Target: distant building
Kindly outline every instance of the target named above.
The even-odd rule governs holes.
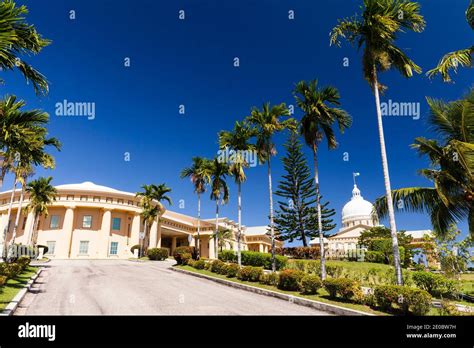
[[[373,204],[362,197],[359,188],[354,183],[351,200],[345,204],[342,210],[342,227],[335,234],[324,239],[324,244],[331,250],[344,251],[356,249],[361,232],[376,226],[384,226],[379,224],[378,218],[374,212]],[[424,236],[433,237],[432,230],[415,230],[411,231],[405,231],[405,234],[413,237],[412,244],[420,244],[423,240]],[[317,247],[319,246],[319,237],[310,241],[310,245]]]

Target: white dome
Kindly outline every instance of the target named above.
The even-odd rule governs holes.
[[[349,220],[368,220],[372,221],[373,219],[372,217],[373,207],[372,203],[363,199],[359,190],[355,184],[352,193],[352,197],[350,201],[346,203],[342,210],[342,219],[343,223]]]

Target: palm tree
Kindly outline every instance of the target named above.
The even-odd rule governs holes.
[[[270,107],[270,103],[265,103],[260,111],[256,106],[252,109],[251,114],[246,120],[256,128],[256,148],[260,163],[267,163],[268,184],[269,192],[270,224],[270,231],[272,247],[272,271],[276,272],[275,253],[275,234],[274,223],[273,200],[271,166],[271,157],[277,153],[273,139],[274,134],[282,131],[286,129],[296,130],[296,121],[292,118],[281,120],[283,116],[290,116],[290,112],[284,103]]]
[[[329,149],[335,149],[337,145],[336,137],[332,126],[337,123],[341,133],[351,125],[351,118],[347,112],[335,106],[340,106],[340,96],[338,90],[332,87],[325,87],[319,90],[317,79],[307,83],[301,80],[296,86],[294,92],[295,97],[298,107],[304,112],[300,127],[300,132],[306,143],[313,150],[314,170],[314,177],[316,193],[316,203],[318,227],[320,246],[321,268],[321,276],[323,280],[326,278],[324,242],[324,236],[322,222],[322,215],[321,211],[319,174],[317,154],[319,145],[325,137]]]
[[[183,178],[189,177],[194,186],[194,190],[198,197],[198,210],[197,233],[196,254],[196,258],[199,259],[200,257],[200,249],[201,245],[200,238],[200,231],[201,209],[201,194],[205,192],[206,186],[210,181],[210,160],[200,157],[193,157],[191,166],[184,168],[181,172],[180,177]]]
[[[37,179],[29,182],[26,186],[26,192],[29,196],[29,203],[27,207],[27,211],[32,211],[34,214],[34,219],[32,227],[31,239],[31,243],[34,247],[37,242],[37,227],[39,220],[39,218],[43,216],[48,217],[48,206],[54,202],[56,198],[57,191],[55,187],[51,185],[52,177],[41,177]]]
[[[217,237],[215,231],[211,238],[217,238],[219,242],[218,241],[218,246],[221,252],[222,252],[224,248],[226,245],[226,240],[229,240],[233,238],[235,236],[234,235],[231,229],[226,229],[222,230],[219,230],[217,233]]]
[[[241,185],[246,179],[245,173],[244,169],[250,167],[243,153],[243,152],[250,153],[251,151],[255,151],[255,145],[249,143],[249,140],[256,135],[255,130],[245,122],[240,122],[236,121],[232,131],[221,131],[219,134],[219,144],[221,149],[229,148],[230,150],[234,152],[230,161],[230,172],[234,179],[238,187],[238,222],[237,245],[237,253],[238,265],[241,266],[241,239],[242,233],[241,210]]]
[[[438,236],[444,236],[448,233],[451,225],[463,220],[467,219],[471,236],[474,236],[474,100],[474,89],[471,89],[470,93],[462,99],[448,103],[438,100],[427,98],[430,109],[430,129],[440,136],[439,140],[418,137],[412,146],[420,155],[427,156],[431,163],[430,169],[421,169],[418,173],[434,183],[434,187],[416,187],[404,188],[392,191],[393,201],[403,200],[403,206],[394,205],[396,209],[414,212],[424,212],[430,215],[433,228]],[[387,199],[381,197],[375,201],[375,209],[382,216],[387,215]]]
[[[399,286],[403,284],[402,272],[401,268],[394,211],[392,201],[391,190],[380,103],[379,92],[387,88],[379,83],[377,73],[389,70],[393,67],[404,76],[408,78],[413,76],[413,71],[421,74],[421,68],[405,55],[402,50],[395,45],[397,34],[407,29],[418,33],[423,31],[425,26],[424,18],[420,13],[420,5],[416,2],[405,0],[363,0],[362,15],[340,20],[338,25],[331,30],[330,37],[330,44],[340,46],[339,37],[345,38],[352,44],[356,44],[359,48],[364,47],[362,62],[364,76],[374,92],[376,107],[385,188],[388,205],[388,211],[391,233],[397,282]]]
[[[427,75],[431,78],[440,73],[444,82],[450,82],[451,80],[449,73],[450,70],[454,70],[456,72],[459,65],[463,67],[472,67],[473,63],[472,57],[474,53],[474,45],[469,48],[451,52],[448,53],[443,56],[436,67],[428,72]],[[466,18],[469,25],[474,31],[474,1],[471,0],[466,11]]]
[[[145,248],[148,248],[151,226],[154,221],[158,218],[157,222],[159,225],[159,217],[164,213],[165,209],[161,202],[166,201],[170,205],[172,205],[172,199],[166,194],[171,192],[171,188],[167,187],[165,183],[157,185],[153,184],[142,186],[143,192],[137,192],[135,196],[140,198],[140,206],[142,209],[141,215],[144,222],[144,229],[145,235],[143,241],[140,239],[140,256],[144,256]]]
[[[13,229],[13,232],[11,244],[14,244],[20,216],[26,185],[27,178],[34,174],[34,167],[39,165],[46,169],[53,169],[55,165],[54,157],[49,154],[45,151],[45,146],[52,146],[59,150],[60,150],[61,146],[60,142],[55,138],[51,138],[45,139],[46,133],[46,128],[38,128],[35,138],[30,141],[25,141],[26,144],[17,144],[20,145],[27,145],[27,147],[20,148],[16,148],[19,159],[17,166],[14,168],[15,176],[19,180],[17,180],[21,185],[21,190],[15,222]],[[8,221],[10,218],[8,215]]]
[[[35,93],[40,94],[47,94],[48,90],[48,83],[44,75],[43,75],[19,57],[25,55],[36,55],[45,47],[49,45],[51,41],[44,38],[37,32],[34,26],[27,23],[24,18],[28,14],[28,10],[26,6],[17,6],[13,0],[5,0],[0,3],[0,16],[1,20],[0,29],[1,42],[0,47],[0,66],[1,70],[9,70],[18,69],[27,81],[32,83]]]
[[[11,170],[19,148],[24,149],[29,147],[32,141],[38,141],[38,133],[43,134],[45,139],[47,133],[45,127],[49,120],[49,114],[39,109],[27,110],[29,111],[20,110],[27,104],[22,100],[17,101],[16,96],[7,96],[0,101],[0,153],[2,160],[0,164],[0,188],[2,187],[5,175]]]
[[[226,163],[222,162],[221,163],[217,157],[212,161],[210,168],[211,184],[211,192],[210,199],[216,201],[216,208],[215,231],[214,237],[215,245],[215,258],[218,259],[218,245],[219,237],[218,233],[219,229],[218,223],[219,215],[219,200],[223,204],[227,203],[229,199],[229,191],[228,186],[225,180],[227,175],[229,174],[229,167]]]

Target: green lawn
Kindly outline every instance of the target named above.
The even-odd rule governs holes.
[[[28,266],[26,270],[15,279],[9,279],[5,285],[0,288],[0,311],[4,310],[5,308],[10,302],[17,294],[27,283],[30,279],[37,271],[37,267]]]
[[[304,298],[326,303],[336,305],[338,306],[361,311],[377,315],[389,315],[389,314],[371,309],[370,307],[364,305],[345,302],[342,300],[332,300],[328,298],[328,293],[324,289],[320,289],[318,295],[304,295],[297,292],[280,290],[275,287],[268,285],[261,284],[257,282],[250,282],[238,280],[237,278],[228,278],[224,275],[220,275],[206,270],[198,270],[190,266],[174,266],[177,268],[183,269],[189,271],[206,275],[217,278],[224,279],[229,281],[248,285],[260,288],[274,291],[290,295]]]

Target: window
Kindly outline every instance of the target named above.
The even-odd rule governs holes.
[[[112,223],[112,230],[120,230],[121,228],[121,219],[119,218],[113,218]]]
[[[94,196],[93,201],[96,202],[100,202],[100,197],[98,196]]]
[[[80,241],[79,250],[79,254],[83,255],[87,255],[88,253],[89,241]]]
[[[123,199],[118,199],[117,202],[119,204],[123,204],[124,203]]]
[[[56,242],[54,241],[47,241],[46,244],[48,249],[46,253],[48,255],[54,255],[55,251],[55,246]]]
[[[110,247],[110,255],[117,255],[118,251],[118,242],[111,242]]]
[[[106,203],[112,203],[113,202],[112,199],[113,198],[107,197],[106,198]]]
[[[74,200],[74,196],[72,195],[67,195],[67,200]]]
[[[87,198],[89,197],[82,195],[80,197],[81,202],[82,201],[87,201]]]
[[[51,229],[55,229],[59,228],[59,216],[57,215],[52,215],[50,221],[50,227]]]
[[[133,205],[133,201],[129,200],[128,201],[128,205]]]
[[[91,228],[92,226],[92,216],[88,215],[84,215],[83,217],[83,221],[82,226],[84,228]]]

